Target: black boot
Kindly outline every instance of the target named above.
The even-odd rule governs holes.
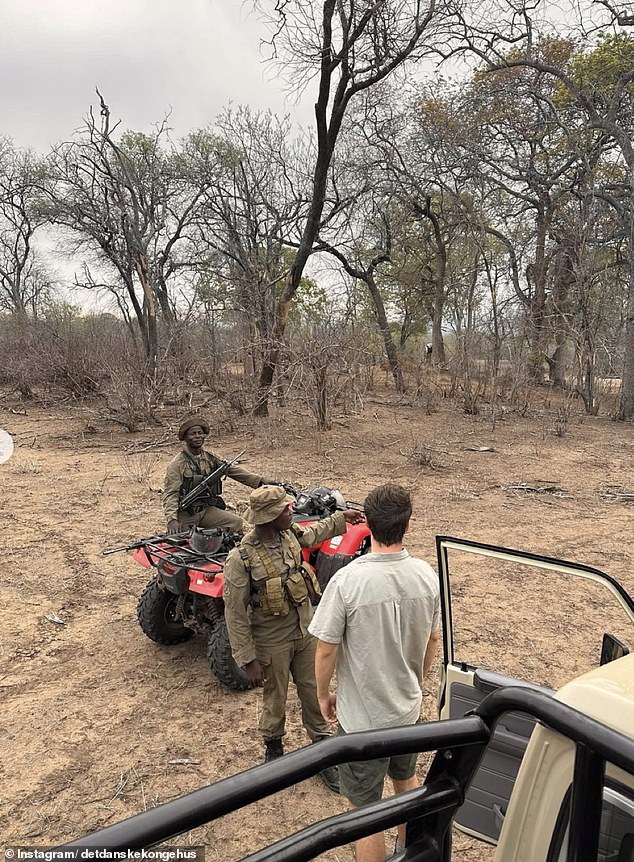
[[[283,756],[284,753],[282,740],[280,737],[275,739],[265,740],[265,748],[266,746],[264,761],[266,763]]]
[[[326,768],[319,773],[320,776],[325,785],[333,792],[339,794],[340,792],[339,775],[337,766],[333,766]]]

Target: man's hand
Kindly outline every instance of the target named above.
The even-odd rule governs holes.
[[[354,525],[360,523],[365,522],[365,516],[361,511],[352,509],[348,509],[343,511],[343,515],[346,522]]]
[[[324,719],[330,723],[337,723],[336,704],[336,693],[330,691],[327,696],[318,699],[321,712]]]
[[[244,671],[247,678],[252,687],[262,687],[265,681],[264,670],[258,659],[255,659],[244,666]]]
[[[181,531],[180,523],[177,519],[173,519],[167,522],[167,530],[168,534],[173,534],[177,533]]]

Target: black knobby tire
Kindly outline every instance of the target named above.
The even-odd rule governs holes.
[[[148,638],[161,645],[171,645],[181,643],[190,639],[193,634],[192,629],[185,626],[182,620],[175,618],[176,607],[179,597],[168,591],[160,588],[157,580],[153,579],[146,586],[139,600],[137,607],[137,619],[141,628]]]
[[[244,691],[251,687],[246,675],[238,666],[233,658],[225,619],[221,618],[215,624],[211,632],[208,643],[207,656],[212,670],[221,684],[234,691]]]

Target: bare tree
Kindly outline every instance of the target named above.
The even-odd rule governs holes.
[[[387,78],[405,63],[436,52],[450,41],[453,10],[447,0],[424,2],[420,0],[378,0],[360,5],[351,0],[324,0],[318,5],[299,0],[254,0],[254,4],[267,18],[272,28],[271,45],[274,57],[284,59],[289,76],[297,87],[305,87],[313,78],[317,78],[317,100],[315,106],[317,149],[313,170],[310,206],[304,222],[298,249],[295,254],[282,292],[277,301],[274,334],[278,343],[282,340],[292,302],[321,227],[330,166],[346,112],[352,100]],[[273,379],[278,349],[274,342],[269,350],[262,371],[256,413],[264,415],[268,412],[268,396]]]
[[[305,136],[292,138],[288,118],[280,119],[268,112],[262,114],[241,106],[227,109],[216,119],[213,129],[199,132],[201,141],[212,135],[225,152],[223,168],[205,181],[205,191],[202,199],[200,231],[196,246],[207,250],[209,276],[213,278],[216,292],[224,297],[229,307],[238,312],[244,325],[249,361],[245,365],[251,374],[261,374],[265,348],[270,347],[274,331],[276,301],[288,269],[292,247],[299,244],[300,226],[307,212],[310,177],[306,169],[312,157],[312,144]]]
[[[371,162],[389,184],[401,210],[401,219],[417,225],[416,256],[419,260],[417,295],[425,300],[419,307],[426,309],[431,305],[431,337],[433,362],[442,365],[446,362],[443,334],[443,325],[447,286],[445,279],[448,261],[450,227],[444,215],[452,206],[444,206],[453,195],[459,198],[459,192],[452,190],[452,174],[446,148],[451,146],[445,122],[437,122],[443,113],[442,98],[430,100],[433,104],[429,111],[418,90],[412,98],[407,89],[404,94],[387,93],[366,99],[364,110],[356,113],[354,130],[365,142]],[[412,249],[414,233],[411,229],[405,242]]]
[[[0,138],[0,308],[19,316],[36,315],[41,302],[48,294],[50,284],[48,276],[38,260],[34,245],[34,235],[44,220],[36,214],[34,204],[43,175],[43,167],[30,152],[15,149],[9,140]]]
[[[348,226],[351,240],[347,247],[340,241],[336,246],[324,240],[318,242],[317,248],[335,257],[351,277],[365,284],[369,293],[388,362],[397,391],[404,392],[404,381],[397,350],[391,332],[383,298],[377,282],[376,275],[379,266],[391,261],[392,237],[390,218],[387,208],[379,206],[373,195],[368,195],[371,214],[365,221],[356,214],[356,221],[361,235],[355,235],[355,225],[351,222]]]
[[[99,274],[94,276],[89,264],[85,264],[83,286],[106,289],[112,294],[125,317],[136,320],[149,373],[153,373],[157,357],[159,316],[169,328],[175,320],[174,301],[167,284],[181,271],[195,267],[196,263],[192,234],[198,218],[198,206],[204,192],[198,170],[192,179],[191,165],[182,155],[169,149],[168,127],[165,121],[158,125],[152,135],[130,132],[117,137],[118,124],[112,124],[110,109],[100,95],[100,120],[96,119],[91,109],[82,134],[73,141],[56,147],[49,160],[56,183],[42,211],[52,223],[69,229],[74,237],[74,250],[97,254]],[[212,149],[205,156],[212,162],[217,156]]]

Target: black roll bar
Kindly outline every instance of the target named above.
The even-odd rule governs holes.
[[[634,744],[633,740],[545,694],[521,687],[511,687],[489,694],[472,713],[463,718],[330,738],[186,795],[64,845],[60,849],[98,847],[110,850],[143,849],[164,841],[313,776],[329,765],[415,752],[437,751],[423,787],[361,808],[328,818],[245,858],[252,862],[302,862],[330,849],[407,821],[407,846],[398,858],[404,862],[448,862],[450,825],[456,809],[463,802],[465,789],[477,768],[499,718],[507,712],[524,712],[576,743],[575,782],[583,781],[582,792],[573,792],[571,824],[584,823],[583,842],[572,841],[567,862],[592,862],[592,849],[598,839],[599,819],[595,810],[589,818],[586,801],[601,799],[606,760],[634,775]]]

